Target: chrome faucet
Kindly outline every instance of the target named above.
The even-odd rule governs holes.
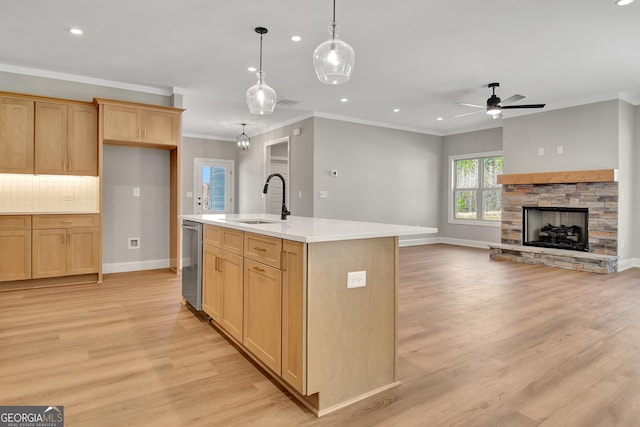
[[[269,182],[273,177],[277,177],[281,179],[283,184],[282,206],[281,215],[281,220],[286,220],[286,217],[291,214],[287,209],[285,204],[286,186],[285,179],[281,174],[277,173],[272,173],[267,179],[263,189],[263,194],[266,195],[268,191]]]

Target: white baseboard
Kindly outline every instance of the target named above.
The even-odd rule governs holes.
[[[620,261],[619,262],[618,267],[618,271],[622,271],[626,270],[630,268],[636,268],[640,267],[640,259],[638,258],[631,258],[633,259],[628,259]]]
[[[399,247],[403,247],[423,245],[441,243],[441,238],[437,237],[431,238],[410,238],[404,239],[400,238],[398,243]]]
[[[479,241],[463,239],[452,238],[448,238],[444,237],[446,238],[441,238],[441,243],[443,243],[461,246],[471,247],[484,249],[488,249],[489,245],[491,245],[491,242]]]
[[[126,272],[148,270],[168,268],[170,267],[170,259],[162,259],[160,260],[153,260],[129,262],[103,264],[103,274]]]

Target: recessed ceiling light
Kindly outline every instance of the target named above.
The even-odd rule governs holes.
[[[392,111],[394,112],[398,112],[401,110],[398,108],[396,108]]]
[[[248,67],[247,70],[251,72],[255,72],[258,70],[254,67]]]
[[[438,122],[439,121],[442,121],[443,119],[443,117],[437,117]]]
[[[348,102],[348,99],[347,98],[343,98],[342,97],[341,102],[344,103]]]
[[[630,4],[633,3],[634,0],[616,0],[615,3],[616,5],[621,6],[625,6]]]
[[[301,41],[301,37],[296,35],[292,36],[291,35],[291,40],[295,42],[297,42]]]
[[[83,31],[81,29],[77,28],[72,28],[68,30],[70,31],[69,32],[75,35],[82,35],[83,33]]]

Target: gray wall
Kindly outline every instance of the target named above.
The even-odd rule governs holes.
[[[618,99],[580,106],[544,112],[513,118],[503,119],[504,173],[520,173],[617,168],[619,158],[618,141]],[[563,145],[563,154],[556,154],[557,145]],[[544,148],[544,156],[538,156],[539,147]]]
[[[314,156],[314,216],[318,217],[437,227],[438,223],[441,180],[440,168],[442,144],[442,137],[321,118],[315,118]],[[329,197],[321,200],[318,196],[318,191],[327,191]],[[330,176],[330,170],[338,170],[338,177]]]
[[[294,216],[313,216],[313,174],[314,118],[309,118],[264,134],[251,136],[251,127],[247,125],[246,132],[251,138],[251,147],[249,151],[239,152],[238,157],[238,169],[239,184],[237,188],[237,195],[240,213],[262,213],[264,209],[262,195],[262,189],[265,181],[264,170],[264,143],[289,136],[290,140],[290,192],[291,198],[288,208]],[[301,131],[300,135],[294,137],[293,132],[298,127]],[[298,197],[298,191],[302,191],[302,198]]]
[[[442,161],[440,166],[442,183],[441,188],[439,232],[441,236],[446,238],[495,243],[500,243],[500,227],[498,223],[496,227],[488,226],[479,226],[456,224],[449,224],[449,216],[450,174],[449,156],[497,151],[502,150],[503,131],[501,127],[491,129],[446,136],[443,139]]]
[[[633,256],[632,244],[633,236],[633,225],[634,215],[633,208],[635,200],[635,195],[633,194],[634,164],[633,159],[635,126],[634,107],[623,101],[618,101],[619,107],[619,210],[618,231],[619,235],[618,248],[618,255],[621,260],[630,260]]]
[[[103,198],[103,264],[166,260],[168,265],[169,254],[170,158],[168,150],[133,147],[104,145]],[[141,239],[139,249],[128,249],[128,237],[137,237]],[[140,197],[133,197],[133,187],[140,187]]]
[[[180,208],[182,214],[194,214],[194,209],[193,198],[187,198],[187,192],[194,192],[194,158],[202,158],[230,160],[234,161],[234,167],[235,171],[234,182],[235,195],[234,200],[234,210],[238,213],[238,182],[238,155],[239,151],[235,142],[204,139],[188,137],[183,137],[180,148],[180,186],[181,190],[180,195]]]
[[[640,106],[636,106],[634,109],[635,119],[634,121],[635,125],[634,145],[633,156],[635,168],[634,167],[633,188],[633,210],[636,214],[633,216],[632,227],[633,240],[629,243],[632,249],[632,255],[636,260],[640,260],[640,221],[638,221],[638,212],[640,212],[640,168],[636,167],[640,164]]]

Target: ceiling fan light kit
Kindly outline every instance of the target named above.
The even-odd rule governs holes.
[[[461,102],[457,102],[456,104],[461,105],[484,109],[487,114],[491,115],[494,120],[502,117],[502,110],[507,109],[518,109],[543,108],[546,104],[511,105],[508,105],[512,103],[526,98],[522,95],[516,94],[502,101],[495,93],[495,88],[500,86],[500,84],[496,82],[487,84],[488,88],[492,89],[492,95],[486,100],[486,106]],[[468,113],[455,116],[455,118],[463,117],[465,116],[482,112],[482,110]]]
[[[321,83],[328,84],[340,84],[345,83],[349,80],[352,73],[355,61],[355,52],[351,46],[338,38],[339,28],[336,22],[335,15],[335,0],[333,2],[333,20],[329,28],[331,38],[318,46],[313,53],[313,64],[317,77]]]
[[[254,29],[256,33],[260,34],[260,65],[259,70],[256,74],[258,78],[257,83],[248,89],[246,93],[246,101],[250,111],[253,114],[264,115],[273,113],[277,99],[277,95],[274,89],[273,89],[265,83],[265,74],[262,68],[262,43],[263,35],[269,31],[263,27],[258,27]]]

